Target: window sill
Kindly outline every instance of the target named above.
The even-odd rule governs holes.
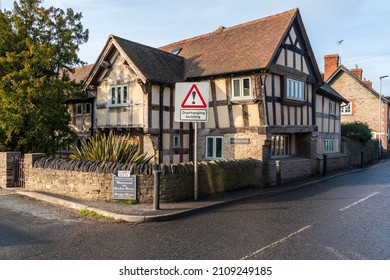
[[[205,160],[208,161],[224,160],[222,159],[224,158],[207,158],[206,156]]]
[[[278,160],[281,160],[283,164],[283,162],[303,162],[310,161],[310,159],[301,157],[292,156],[288,156],[286,157],[282,157],[278,158],[272,157],[270,161],[270,163],[276,164],[274,163]]]
[[[229,100],[228,105],[229,103],[234,104],[252,104],[259,103],[261,100],[261,98],[256,98],[250,97],[252,98],[233,98]]]
[[[304,106],[306,102],[303,100],[299,100],[289,99],[285,98],[282,102],[282,104],[292,106],[300,106],[300,107]]]
[[[287,155],[283,155],[285,156],[271,156],[271,160],[278,160],[291,158],[291,156]]]
[[[127,103],[122,103],[124,104],[120,104],[108,105],[108,108],[116,108],[127,107],[131,104]]]
[[[92,115],[90,114],[76,114],[75,117],[89,117]]]

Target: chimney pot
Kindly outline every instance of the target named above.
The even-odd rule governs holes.
[[[356,65],[356,67],[355,68],[350,70],[350,72],[356,76],[361,82],[362,80],[362,76],[363,70]]]
[[[366,80],[366,78],[364,78],[363,83],[369,87],[372,88],[372,82],[370,80]]]

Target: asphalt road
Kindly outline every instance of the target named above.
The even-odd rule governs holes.
[[[15,194],[0,194],[0,259],[139,259],[167,260],[172,259],[231,259],[235,260],[244,259],[313,260],[364,259],[390,259],[390,161],[383,162],[360,171],[326,180],[295,191],[268,198],[257,198],[174,221],[133,225],[106,221],[96,221],[78,217],[77,213],[58,207],[22,197]]]

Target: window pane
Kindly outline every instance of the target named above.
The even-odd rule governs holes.
[[[128,100],[128,88],[129,87],[125,86],[123,88],[123,103],[127,103],[128,102],[127,98]]]
[[[289,136],[287,135],[273,135],[271,141],[271,155],[274,156],[288,156],[289,154]]]
[[[122,101],[121,90],[122,89],[119,85],[119,87],[117,87],[117,104],[121,104],[122,103],[121,99]]]
[[[245,78],[244,80],[243,78],[243,96],[245,97],[249,97],[251,96],[250,89],[250,80],[249,78]]]
[[[241,93],[240,95],[240,81],[239,79],[235,79],[234,81],[233,79],[233,96],[236,97],[240,97]]]
[[[289,136],[285,136],[285,155],[289,155]]]
[[[91,113],[91,109],[90,104],[86,103],[88,104],[84,104],[85,108],[85,114],[90,114]]]
[[[77,104],[76,107],[76,114],[80,115],[81,113],[82,115],[82,106],[81,105],[83,104]]]
[[[285,143],[284,139],[285,140],[283,136],[280,136],[280,155],[285,155],[285,151],[284,146],[285,148]]]
[[[116,92],[115,87],[112,87],[111,90],[111,104],[115,104],[115,103],[116,97],[115,99]]]
[[[216,149],[215,154],[216,152],[215,157],[218,158],[222,158],[222,140],[224,139],[220,138],[216,138],[215,141],[216,139]]]
[[[294,97],[296,98],[300,98],[299,85],[299,83],[297,82],[295,82],[295,93]]]
[[[304,84],[303,83],[299,83],[299,89],[300,95],[300,99],[304,99]]]
[[[287,82],[287,96],[289,97],[293,97],[293,88],[292,81],[288,79]]]
[[[271,145],[271,155],[275,156],[273,155],[277,154],[275,152],[275,136],[272,136]]]
[[[206,144],[207,146],[206,157],[208,158],[212,158],[213,156],[213,138],[209,137],[207,137],[206,142],[207,140]]]

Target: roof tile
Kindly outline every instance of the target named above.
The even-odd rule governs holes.
[[[271,60],[287,29],[298,11],[298,9],[294,9],[286,12],[242,24],[227,28],[220,28],[215,32],[199,36],[160,47],[160,49],[165,51],[170,52],[178,48],[182,48],[179,55],[185,58],[185,77],[188,78],[238,72],[250,70],[265,69]]]

